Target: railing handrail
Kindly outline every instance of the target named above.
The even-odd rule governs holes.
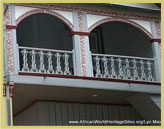
[[[28,47],[18,46],[18,48],[23,49],[33,50],[46,51],[51,52],[49,51],[54,52],[67,53],[71,53],[72,55],[73,51],[60,50],[52,49],[38,48],[32,47]]]
[[[140,59],[146,60],[150,60],[154,61],[154,58],[146,58],[140,57],[126,56],[117,55],[105,54],[98,54],[92,53],[93,56],[102,56],[111,57],[115,57],[128,58],[134,59],[138,59],[142,60]]]

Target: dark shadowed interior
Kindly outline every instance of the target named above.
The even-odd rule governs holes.
[[[150,42],[150,38],[145,35],[145,34],[135,27],[126,23],[120,22],[107,22],[109,23],[105,23],[97,27],[93,30],[92,31],[89,37],[90,43],[90,48],[92,53],[102,54],[121,55],[127,56],[146,57],[153,57],[152,47]]]
[[[61,50],[72,50],[72,38],[73,37],[69,36],[69,28],[58,19],[55,17],[50,15],[44,14],[35,14],[24,19],[19,25],[17,31],[17,41],[19,45],[19,46],[34,47],[41,48],[45,48]]]

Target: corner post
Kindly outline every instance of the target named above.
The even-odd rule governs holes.
[[[161,54],[160,45],[162,44],[156,41],[153,41],[152,44],[153,53],[155,60],[155,67],[156,81],[161,82]],[[160,33],[160,26],[158,26],[159,21],[152,21],[150,22],[152,34],[154,39],[158,39],[161,38]]]

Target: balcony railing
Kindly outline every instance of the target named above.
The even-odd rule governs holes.
[[[107,78],[123,79],[130,80],[145,81],[152,82],[156,81],[155,70],[154,62],[155,64],[155,62],[153,58],[146,58],[138,57],[126,56],[114,55],[96,54],[92,54],[93,71],[94,77]],[[20,69],[21,72],[43,73],[52,74],[73,75],[74,75],[74,67],[73,56],[74,52],[73,51],[69,51],[57,50],[27,47],[19,47]]]
[[[74,74],[73,63],[73,51],[72,51],[54,50],[50,49],[34,48],[28,47],[19,47],[20,65],[20,71],[23,72],[35,72],[44,73],[55,74],[72,75]]]
[[[93,66],[93,73],[95,77],[113,78],[120,79],[134,80],[143,81],[147,81],[151,82],[156,80],[155,76],[154,63],[155,62],[154,59],[150,58],[133,57],[129,56],[110,55],[100,54],[92,54]]]

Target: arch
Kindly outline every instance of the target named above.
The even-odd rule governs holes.
[[[55,12],[53,12],[48,10],[44,10],[38,9],[40,10],[34,10],[27,12],[20,16],[16,19],[16,23],[17,25],[26,18],[32,15],[37,14],[46,14],[51,15],[58,18],[59,20],[69,27],[70,30],[73,31],[73,26],[74,28],[73,24],[61,15]]]
[[[126,23],[131,25],[135,27],[144,33],[150,40],[154,38],[153,37],[151,34],[152,33],[150,33],[144,28],[138,24],[132,21],[126,19],[116,18],[107,18],[103,19],[97,22],[90,26],[88,30],[89,30],[90,33],[94,28],[95,28],[104,23],[111,22],[115,21],[120,22]]]

